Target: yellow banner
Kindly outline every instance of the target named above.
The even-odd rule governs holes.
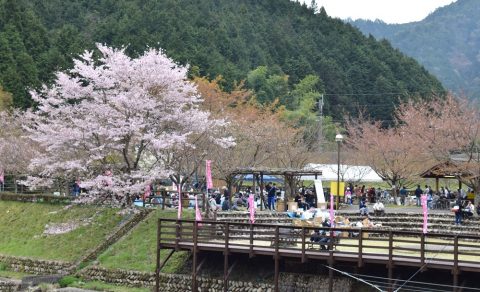
[[[336,181],[332,181],[331,183],[330,181],[330,190],[332,195],[336,196],[338,195],[337,192],[337,183]],[[339,190],[340,196],[344,196],[345,184],[344,182],[340,182],[339,186]]]

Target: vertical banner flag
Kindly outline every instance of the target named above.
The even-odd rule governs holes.
[[[423,210],[423,233],[426,234],[427,232],[427,228],[428,212],[427,199],[427,195],[422,195],[421,198],[421,202]]]
[[[198,205],[197,195],[195,195],[195,220],[198,221],[202,221],[202,216],[199,208]],[[198,224],[199,228],[201,225],[202,224]]]
[[[334,214],[333,205],[334,197],[332,193],[330,195],[330,211],[329,209],[330,213],[330,226],[333,227],[334,221]]]
[[[180,220],[181,219],[182,211],[182,194],[180,184],[178,184],[178,214],[177,218]]]
[[[211,160],[206,160],[206,176],[207,190],[213,188],[213,184],[211,172]]]
[[[4,170],[2,169],[0,169],[0,182],[1,184],[0,191],[3,191],[4,189]]]
[[[143,198],[144,200],[151,195],[151,186],[149,183],[145,188],[144,194]]]
[[[255,208],[254,195],[252,194],[250,194],[248,200],[249,209],[250,215],[250,223],[252,223],[252,225],[255,221]]]

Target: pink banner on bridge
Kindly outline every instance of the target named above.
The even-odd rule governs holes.
[[[177,186],[178,190],[178,213],[177,218],[180,219],[181,219],[182,215],[182,194],[180,184]]]
[[[206,178],[207,190],[213,188],[213,184],[211,172],[211,160],[206,160]],[[208,194],[208,191],[207,192]]]
[[[145,199],[151,195],[151,185],[149,184],[145,187],[143,199],[145,200]]]
[[[421,198],[421,203],[423,210],[423,233],[426,234],[428,230],[428,210],[427,199],[427,195],[422,195]]]
[[[195,195],[195,220],[198,221],[202,221],[202,216],[199,208],[198,205],[197,195]],[[202,224],[198,224],[199,228],[201,225]]]
[[[333,204],[334,198],[333,194],[330,194],[330,211],[329,209],[330,213],[330,226],[333,227],[334,223],[334,211]]]
[[[255,223],[255,208],[254,195],[252,194],[250,194],[248,199],[248,203],[250,215],[250,223]]]
[[[4,170],[2,169],[0,169],[0,183],[3,184],[4,182]]]

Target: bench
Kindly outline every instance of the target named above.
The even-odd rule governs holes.
[[[335,234],[331,237],[330,234],[323,234],[317,233],[317,235],[314,233],[310,239],[308,243],[308,248],[313,249],[315,248],[315,245],[318,245],[320,250],[336,250],[336,246],[340,243],[340,236],[339,234]]]
[[[301,230],[297,229],[287,228],[281,228],[280,226],[278,236],[278,242],[279,246],[292,246],[296,245],[297,241],[297,240],[301,235]],[[271,238],[271,246],[275,246],[276,240],[275,236]]]

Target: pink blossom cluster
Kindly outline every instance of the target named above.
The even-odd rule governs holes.
[[[120,196],[143,193],[147,180],[169,177],[173,171],[166,162],[171,157],[182,155],[177,151],[188,148],[193,150],[196,146],[191,137],[208,136],[211,141],[226,147],[235,144],[231,138],[222,136],[221,128],[227,125],[226,121],[211,118],[210,113],[199,108],[202,99],[197,93],[195,85],[187,79],[188,68],[177,64],[160,50],[150,49],[136,59],[127,56],[124,49],[115,49],[97,43],[100,58],[96,59],[93,51],[87,51],[74,61],[74,68],[66,72],[57,72],[55,84],[38,92],[31,92],[33,100],[38,104],[37,108],[26,112],[25,116],[27,120],[25,127],[28,137],[43,147],[45,151],[33,159],[30,165],[31,171],[38,174],[25,182],[32,187],[51,184],[53,178],[60,177],[72,180],[79,179],[83,188],[87,188],[92,195],[105,193]]]

